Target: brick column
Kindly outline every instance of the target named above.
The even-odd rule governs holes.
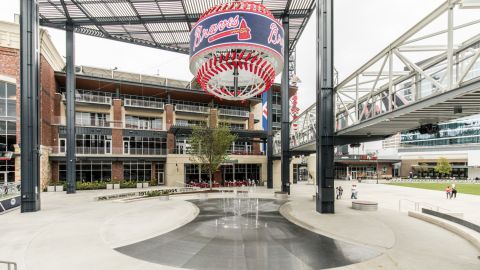
[[[157,180],[156,173],[156,162],[151,162],[151,179],[149,180]]]
[[[123,174],[123,163],[118,161],[114,161],[113,163],[112,161],[112,180],[114,181],[118,181],[123,180],[124,175]]]
[[[58,162],[54,161],[51,161],[51,181],[54,182],[58,182],[59,178]]]
[[[255,155],[260,155],[260,143],[258,138],[253,138],[254,142],[252,144],[252,150]],[[251,111],[249,114],[248,125],[248,130],[254,130],[254,115]]]
[[[213,181],[217,183],[221,184],[223,179],[222,178],[222,173],[221,169],[217,170],[213,175]]]
[[[214,108],[212,108],[211,110],[210,108],[209,119],[209,126],[212,127],[217,127],[218,123],[218,110]]]
[[[122,121],[122,100],[120,99],[113,99],[113,115],[111,118],[113,123],[112,132],[112,153],[115,154],[123,154],[123,137],[122,126],[123,128]],[[113,176],[113,171],[112,173],[112,178]],[[123,171],[122,174],[123,176]]]
[[[167,104],[164,106],[165,112],[165,118],[166,128],[167,132],[174,123],[174,111],[173,104]],[[172,155],[173,151],[175,142],[175,136],[171,133],[167,133],[167,153]]]
[[[254,130],[254,114],[250,112],[249,114],[248,125],[248,130]]]

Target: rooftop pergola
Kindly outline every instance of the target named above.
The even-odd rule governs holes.
[[[88,35],[172,51],[185,54],[189,54],[189,32],[205,10],[213,6],[226,2],[233,2],[224,0],[39,0],[39,16],[41,25],[59,29],[65,29],[67,24],[72,24],[75,32]],[[278,20],[289,16],[289,48],[292,53],[315,7],[315,0],[255,0],[251,2],[260,3],[270,10]]]

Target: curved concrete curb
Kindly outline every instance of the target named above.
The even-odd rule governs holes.
[[[289,202],[280,205],[279,212],[282,216],[290,222],[296,225],[305,229],[313,232],[330,238],[348,243],[365,247],[371,248],[383,254],[386,250],[390,249],[393,245],[388,247],[384,247],[367,243],[361,242],[363,241],[358,241],[337,235],[328,231],[318,228],[290,214],[291,206]]]
[[[463,238],[473,245],[476,249],[480,251],[480,234],[479,234],[472,230],[464,227],[460,225],[429,215],[417,212],[408,211],[408,215],[410,216],[438,226],[447,230]]]

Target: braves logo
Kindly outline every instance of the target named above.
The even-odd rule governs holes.
[[[243,41],[251,39],[251,30],[246,21],[242,17],[241,22],[238,15],[234,16],[227,19],[221,20],[217,23],[212,24],[207,28],[203,28],[203,25],[198,25],[195,30],[194,50],[207,38],[208,43],[211,43],[215,41],[226,37],[231,36],[237,35],[238,39]]]
[[[230,36],[237,35],[238,40],[243,40],[243,41],[252,39],[251,38],[251,30],[244,19],[242,19],[239,27],[235,29],[228,30],[214,35],[209,37],[208,40],[209,43],[213,42],[222,38]]]

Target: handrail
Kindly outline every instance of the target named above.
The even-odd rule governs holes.
[[[428,209],[432,210],[436,209],[437,212],[441,212],[445,213],[449,212],[451,213],[452,211],[450,210],[439,206],[424,202],[419,202],[407,199],[400,199],[399,202],[399,206],[398,208],[400,213],[402,210],[402,202],[408,202],[413,203],[414,207],[414,211],[420,212],[423,207],[420,207],[423,205],[429,207]]]
[[[7,269],[10,270],[17,270],[17,264],[15,262],[5,261],[0,261],[0,264],[4,264],[7,265]]]

